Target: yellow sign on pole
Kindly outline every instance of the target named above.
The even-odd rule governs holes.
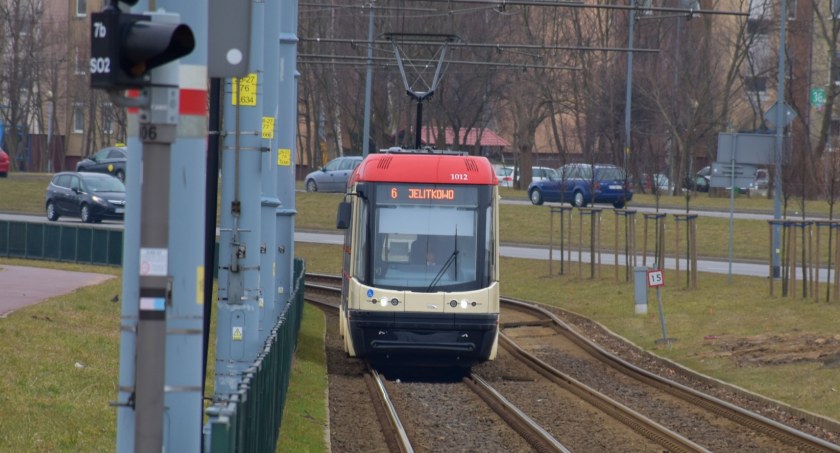
[[[232,98],[231,96],[232,105],[237,105],[237,98],[240,106],[257,106],[257,73],[253,73],[241,79],[232,78]]]
[[[277,164],[279,166],[291,166],[291,149],[286,149],[280,148],[282,149],[278,149]]]
[[[262,117],[262,139],[274,139],[274,131],[275,117]]]

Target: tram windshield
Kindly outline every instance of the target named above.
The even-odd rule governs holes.
[[[473,290],[488,286],[492,261],[492,188],[483,186],[378,183],[369,200],[371,253],[361,259],[369,261],[370,267],[365,266],[372,286],[430,292]]]

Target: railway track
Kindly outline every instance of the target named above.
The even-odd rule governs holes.
[[[634,366],[611,354],[576,333],[555,315],[538,306],[507,299],[503,299],[502,329],[510,334],[503,335],[500,344],[510,356],[527,363],[541,376],[591,404],[650,440],[672,451],[740,451],[737,446],[750,447],[755,451],[840,451],[836,445],[701,393],[677,383],[660,377]],[[669,407],[681,405],[693,420],[697,411],[706,413],[705,420],[714,420],[714,426],[707,427],[700,421],[683,436],[678,432],[689,428],[668,422],[670,411],[662,415],[667,419],[658,421],[645,409],[636,409],[619,398],[586,387],[571,376],[560,373],[556,368],[566,368],[552,363],[551,357],[538,358],[528,352],[527,338],[520,333],[528,329],[546,329],[578,348],[578,352],[564,354],[578,355],[585,353],[591,362],[600,361],[600,369],[589,374],[609,375],[602,370],[608,368],[625,377],[619,379],[634,381],[636,386],[642,386],[643,391],[632,387],[624,393],[639,393],[657,405],[662,405],[662,399],[678,400],[682,403],[668,402]],[[310,274],[307,278],[307,294],[325,294],[336,290],[339,281],[336,277]],[[705,435],[694,441],[697,431],[708,431],[709,436],[730,438],[722,443],[708,443]],[[523,338],[527,346],[521,347],[513,344]],[[480,366],[477,373],[482,374],[486,366]],[[610,385],[627,386],[626,382]],[[560,450],[543,450],[538,447],[538,451],[564,451]],[[540,337],[540,343],[545,343],[545,337]],[[546,434],[546,428],[538,428]],[[562,433],[556,436],[563,439]]]
[[[496,390],[479,376],[470,375],[462,379],[463,386],[482,401],[494,412],[536,452],[559,452],[566,453],[570,451],[530,418],[522,411],[507,400]],[[367,365],[364,377],[365,384],[374,401],[373,405],[387,445],[388,451],[406,453],[414,452],[409,432],[405,427],[387,389],[386,383],[379,372]],[[317,296],[307,296],[307,300],[318,305],[323,310],[337,313],[337,306],[321,298],[335,292],[335,288],[324,285],[312,285],[317,292]],[[428,446],[431,441],[422,438],[421,443]],[[414,428],[414,432],[425,432],[424,428]],[[437,450],[437,448],[427,448],[423,450]]]
[[[567,350],[566,355],[577,355],[582,351],[602,365],[584,368],[580,360],[576,360],[577,375],[590,387],[608,388],[591,378],[611,375],[604,368],[614,369],[615,383],[610,376],[609,386],[614,386],[616,382],[622,382],[621,393],[650,395],[646,398],[627,400],[630,404],[653,402],[653,404],[640,404],[634,408],[651,418],[656,418],[664,425],[679,428],[674,413],[684,407],[687,412],[693,408],[701,408],[703,412],[691,415],[693,431],[688,437],[707,447],[714,441],[712,450],[735,448],[734,444],[750,441],[754,445],[763,443],[765,448],[792,451],[840,451],[840,447],[829,442],[691,388],[638,367],[609,352],[583,336],[578,334],[553,313],[537,305],[505,298],[503,305],[518,311],[533,314],[531,322],[520,320],[511,324],[513,329],[531,324],[541,326],[546,326],[576,346],[581,351]],[[519,349],[505,336],[504,345],[518,355],[525,357],[544,375],[559,376],[553,379],[574,380],[574,378],[557,370],[564,361],[554,355],[554,366],[527,354],[524,349]],[[657,417],[658,413],[667,403],[675,412],[668,411],[668,415]],[[632,379],[619,380],[618,375]],[[613,396],[620,392],[606,392]],[[669,395],[672,399],[667,399],[660,395]],[[546,342],[546,337],[541,337],[542,342]]]

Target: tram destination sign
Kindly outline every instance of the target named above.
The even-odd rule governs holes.
[[[446,185],[448,186],[421,184],[384,184],[377,187],[377,198],[381,201],[391,201],[402,204],[426,204],[430,203],[438,204],[475,205],[478,199],[478,188],[456,185]]]

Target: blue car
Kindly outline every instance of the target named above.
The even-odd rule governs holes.
[[[584,207],[590,204],[601,203],[608,203],[619,209],[623,208],[632,198],[633,193],[626,185],[625,170],[613,165],[567,164],[560,168],[557,175],[545,180],[532,182],[528,188],[528,197],[534,205],[540,205],[546,202],[567,202],[576,207]]]

